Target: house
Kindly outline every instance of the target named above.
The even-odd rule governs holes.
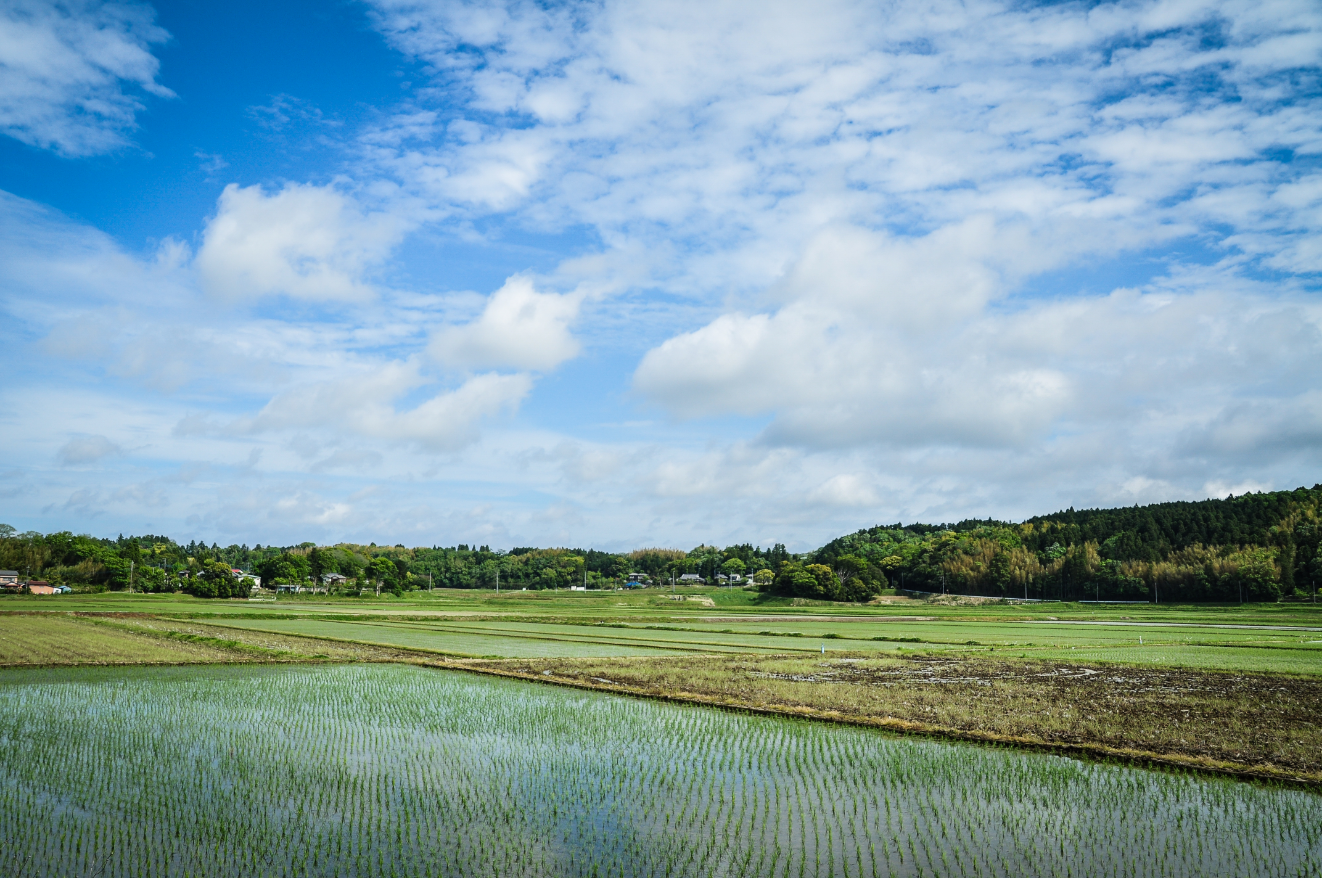
[[[336,573],[326,573],[321,576],[322,582],[328,586],[339,586],[346,582],[348,578],[342,574]]]
[[[56,587],[52,586],[46,581],[37,580],[25,582],[31,594],[39,594],[46,595],[59,593]]]
[[[18,587],[18,572],[13,570],[0,570],[0,588],[13,587]]]
[[[704,581],[700,574],[692,573],[686,573],[679,576],[678,581],[685,584],[700,584]]]

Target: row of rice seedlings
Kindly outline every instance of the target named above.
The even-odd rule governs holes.
[[[0,824],[0,875],[263,875],[498,876],[533,875],[662,876],[1070,876],[1301,875],[1322,873],[1322,800],[1312,794],[1072,761],[1038,754],[892,738],[875,732],[641,701],[416,668],[373,665],[305,668],[67,672],[54,682],[0,678]]]

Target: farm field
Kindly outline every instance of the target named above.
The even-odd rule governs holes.
[[[342,642],[470,657],[611,656],[736,652],[797,654],[820,650],[889,653],[899,651],[993,652],[1063,661],[1112,662],[1195,669],[1322,674],[1322,611],[1307,603],[1209,607],[1153,607],[1149,605],[987,604],[964,606],[891,597],[872,605],[791,606],[791,602],[769,603],[744,590],[707,588],[673,596],[656,592],[461,592],[413,593],[404,599],[297,597],[270,602],[198,599],[180,595],[81,595],[57,597],[10,597],[0,600],[0,618],[15,611],[67,618],[71,610],[109,618],[145,615],[163,619],[192,620],[280,634],[332,638]]]
[[[304,619],[223,618],[206,620],[217,628],[240,629],[306,637],[328,638],[341,641],[427,651],[436,654],[473,657],[480,656],[513,657],[536,656],[622,656],[662,654],[666,651],[643,642],[620,644],[609,639],[582,640],[569,637],[510,635],[499,630],[438,628],[401,622]]]
[[[708,655],[605,660],[589,658],[485,661],[469,665],[496,672],[608,691],[682,700],[1001,743],[1012,743],[1195,767],[1270,778],[1299,778],[1322,784],[1322,730],[1315,717],[1322,700],[1322,678],[1075,663],[948,653],[876,655],[831,653],[825,656]]]
[[[1322,867],[1322,799],[1311,793],[1085,762],[1051,755],[893,737],[877,731],[718,711],[395,664],[0,671],[0,810],[7,814],[41,813],[50,831],[32,832],[25,820],[0,823],[0,873],[27,875],[621,875],[820,875],[1153,876],[1317,874]]]
[[[568,623],[532,623],[509,620],[491,621],[427,621],[403,620],[366,622],[325,619],[224,619],[208,620],[216,626],[268,630],[307,636],[352,638],[375,643],[431,649],[452,654],[509,656],[526,655],[636,655],[674,653],[751,652],[818,652],[818,644],[802,639],[735,634],[709,630],[676,630],[638,626],[621,627],[622,623],[583,625]],[[895,643],[865,642],[864,648],[895,648]]]
[[[939,617],[912,611],[879,613],[871,607],[784,607],[780,613],[730,611],[713,597],[750,599],[749,592],[708,589],[705,604],[634,593],[549,596],[542,604],[575,612],[523,613],[477,612],[507,601],[484,594],[437,597],[438,610],[425,598],[385,602],[328,599],[260,602],[114,596],[81,596],[78,604],[46,602],[45,607],[99,607],[95,614],[0,612],[0,666],[37,665],[344,661],[463,665],[503,674],[511,663],[543,681],[587,685],[606,680],[620,691],[842,719],[896,729],[1033,745],[1062,746],[1139,761],[1156,757],[1231,773],[1260,774],[1322,784],[1322,769],[1310,754],[1322,751],[1315,718],[1322,709],[1322,634],[1308,605],[1214,608],[1184,612],[1166,607],[1141,619],[1132,607],[1054,606],[1054,619],[1035,607],[970,607],[939,606]],[[797,671],[758,672],[756,662],[803,664]],[[38,600],[5,600],[0,608],[32,607]],[[940,670],[944,663],[962,668],[953,676]],[[612,602],[618,597],[633,601],[621,610]],[[1283,693],[1275,702],[1258,693]],[[1242,684],[1222,685],[1235,674]],[[677,613],[678,603],[698,606]]]
[[[680,589],[674,597],[662,590],[567,592],[503,592],[497,596],[492,590],[440,590],[408,593],[404,598],[281,595],[277,601],[205,600],[181,594],[132,595],[119,592],[57,596],[0,596],[0,612],[120,612],[162,614],[248,615],[255,612],[299,615],[480,616],[601,620],[668,617],[681,619],[710,617],[716,624],[747,621],[815,619],[823,620],[892,619],[917,616],[933,620],[1105,622],[1291,626],[1322,628],[1322,605],[1303,603],[1228,605],[1183,605],[1051,603],[950,603],[886,596],[866,605],[846,605],[772,597],[737,589],[703,587]]]
[[[252,614],[209,619],[214,625],[347,640],[466,656],[637,655],[690,652],[810,653],[823,651],[882,652],[905,650],[974,652],[991,650],[1061,660],[1122,662],[1159,666],[1263,672],[1322,673],[1322,632],[1214,627],[1194,624],[1151,626],[1073,624],[1056,622],[918,620],[869,618],[850,621],[804,618],[791,621],[715,622],[669,616],[582,624],[575,620],[533,622],[512,618],[491,619],[333,616],[277,618]]]
[[[1153,658],[1144,663],[1086,660],[1090,652],[1129,657],[1122,649],[1000,650],[969,645],[766,637],[790,645],[739,646],[730,635],[719,649],[707,645],[717,634],[676,631],[545,623],[296,619],[176,618],[135,615],[86,617],[0,615],[0,635],[20,629],[35,643],[49,624],[51,645],[82,633],[81,651],[59,662],[99,664],[193,662],[392,662],[455,667],[646,696],[861,723],[896,730],[976,740],[1059,748],[1134,761],[1163,761],[1230,774],[1280,778],[1322,784],[1322,737],[1315,719],[1322,700],[1322,676],[1200,668]],[[1193,651],[1249,664],[1255,655],[1290,656],[1286,649],[1144,646],[1151,652]],[[622,643],[619,635],[656,635],[658,639]]]
[[[149,663],[209,663],[235,660],[235,652],[206,643],[141,637],[117,627],[90,620],[63,616],[53,617],[10,615],[0,617],[0,665],[10,666],[31,665],[126,664]]]

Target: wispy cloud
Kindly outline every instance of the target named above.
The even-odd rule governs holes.
[[[141,93],[170,98],[174,93],[156,81],[159,63],[150,49],[170,38],[166,32],[154,24],[154,10],[138,3],[101,3],[89,0],[67,3],[51,3],[40,0],[12,0],[0,8],[0,131],[23,142],[71,157],[99,154],[124,146],[143,105]]]

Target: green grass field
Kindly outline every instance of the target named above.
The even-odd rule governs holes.
[[[703,588],[677,591],[557,592],[436,591],[410,593],[406,598],[283,596],[277,601],[203,600],[180,595],[123,595],[22,596],[0,599],[0,612],[146,614],[162,618],[203,620],[218,625],[461,656],[536,657],[595,657],[737,652],[799,654],[822,650],[884,653],[899,650],[975,652],[986,651],[1060,660],[1131,663],[1146,666],[1322,674],[1322,609],[1310,604],[1191,606],[996,603],[965,606],[898,598],[861,606],[797,602],[736,589]]]

